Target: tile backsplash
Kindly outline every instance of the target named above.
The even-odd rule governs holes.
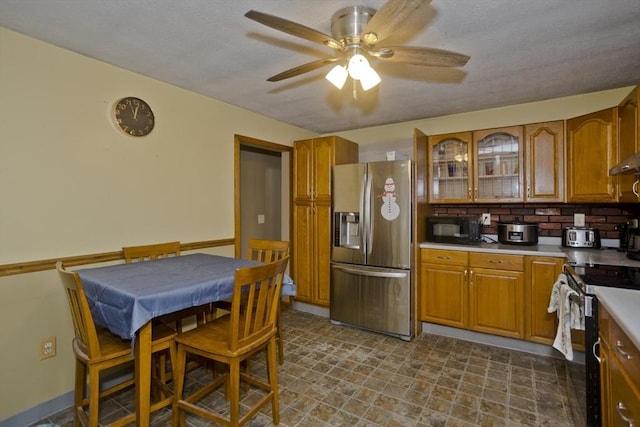
[[[497,222],[520,220],[526,222],[539,224],[539,236],[554,237],[561,237],[563,227],[574,226],[574,214],[581,213],[585,215],[585,226],[599,229],[602,238],[613,239],[619,238],[619,234],[615,229],[616,225],[626,222],[628,218],[640,217],[640,203],[630,203],[626,204],[538,204],[532,205],[526,204],[505,204],[433,205],[435,215],[480,215],[484,213],[491,213],[491,226],[484,226],[484,234],[497,234]]]

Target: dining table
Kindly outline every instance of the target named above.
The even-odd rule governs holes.
[[[136,400],[137,426],[148,426],[150,418],[151,362],[151,331],[153,318],[188,308],[231,298],[233,294],[235,271],[240,268],[258,265],[258,261],[200,253],[190,254],[148,261],[80,269],[76,270],[81,279],[94,321],[98,325],[106,328],[123,339],[131,340],[135,363]],[[282,287],[282,296],[295,296],[295,284],[289,276],[285,274]]]

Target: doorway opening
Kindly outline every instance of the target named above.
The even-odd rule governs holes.
[[[234,176],[235,198],[235,257],[245,257],[248,250],[248,242],[250,238],[281,240],[289,240],[290,232],[290,181],[290,156],[292,147],[274,143],[240,135],[235,135],[235,172]]]

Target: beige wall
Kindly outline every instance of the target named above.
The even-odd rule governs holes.
[[[170,240],[189,242],[234,237],[233,155],[234,151],[234,133],[286,145],[315,134],[221,102],[126,71],[0,28],[0,264],[4,264],[118,250],[121,246]],[[73,389],[73,357],[71,353],[71,323],[61,286],[54,271],[0,278],[0,421],[68,392]],[[148,101],[156,116],[157,126],[149,136],[136,139],[120,133],[111,122],[110,110],[114,102],[122,96],[137,96]],[[39,340],[49,336],[57,336],[58,357],[41,361],[38,356]],[[233,257],[233,248],[222,248],[222,252]]]
[[[123,245],[176,239],[186,242],[233,237],[233,134],[240,134],[286,145],[315,134],[267,118],[31,39],[0,28],[0,215],[0,264],[116,250]],[[71,326],[67,307],[55,272],[0,277],[0,421],[73,390],[73,357],[70,350]],[[431,134],[566,118],[615,105],[631,88],[611,91],[339,133],[365,148],[369,146],[411,147],[414,127]],[[110,121],[110,108],[117,98],[130,95],[148,100],[157,118],[156,128],[150,136],[136,139],[120,134]],[[58,336],[58,357],[41,361],[37,358],[40,338]],[[233,249],[224,248],[213,252],[233,255]]]
[[[617,105],[634,87],[630,86],[616,89],[517,105],[458,114],[374,127],[341,132],[336,134],[360,144],[361,158],[363,152],[371,152],[378,157],[374,160],[384,160],[384,150],[399,150],[404,153],[412,154],[413,132],[416,128],[428,135],[434,135],[447,133],[490,128],[565,119],[578,116]],[[437,100],[425,100],[425,102],[437,102]]]

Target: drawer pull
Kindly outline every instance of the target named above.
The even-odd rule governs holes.
[[[628,360],[632,359],[631,355],[622,349],[623,348],[623,344],[618,340],[615,347],[616,350],[620,355]]]
[[[490,263],[497,264],[501,264],[504,262],[501,260],[486,260]]]
[[[595,358],[600,365],[601,362],[602,364],[601,359],[596,352],[596,346],[597,348],[600,344],[600,338],[598,337],[597,341],[593,344],[592,349],[592,353]]]
[[[436,258],[445,260],[449,260],[452,258],[448,256],[438,256]]]
[[[617,402],[619,403],[616,406],[616,411],[619,417],[630,427],[634,427],[634,424],[632,419],[627,415],[626,416],[627,409],[625,405],[621,402]]]

